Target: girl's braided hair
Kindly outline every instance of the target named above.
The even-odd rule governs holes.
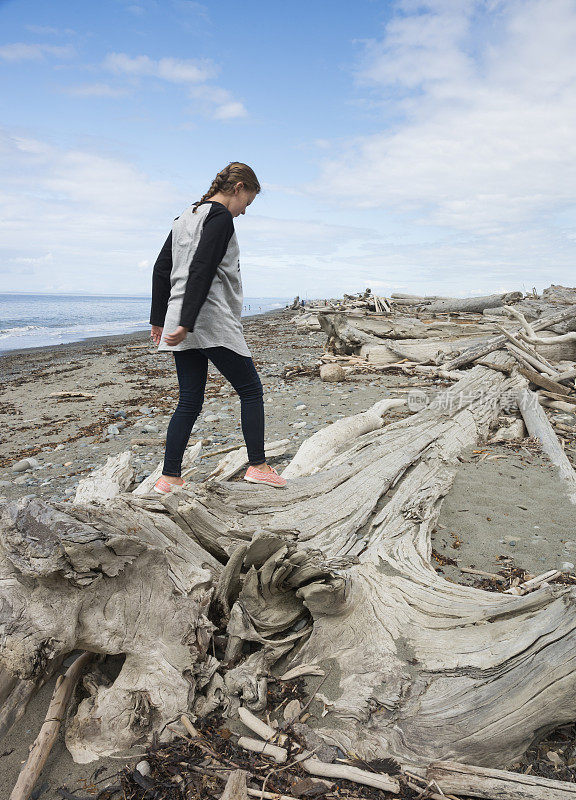
[[[232,162],[216,175],[210,187],[200,200],[193,204],[193,209],[195,213],[199,205],[203,202],[219,192],[226,194],[232,194],[236,184],[240,182],[247,191],[259,193],[262,189],[254,172],[248,165],[238,162]]]

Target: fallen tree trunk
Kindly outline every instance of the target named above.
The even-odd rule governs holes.
[[[481,297],[459,298],[449,298],[437,299],[426,305],[426,311],[429,313],[452,312],[472,312],[481,313],[486,309],[497,308],[522,300],[522,293],[518,292],[511,292],[509,293],[493,295]]]
[[[333,457],[346,448],[348,443],[359,436],[382,427],[384,423],[384,415],[391,408],[404,406],[407,401],[400,399],[385,399],[377,403],[365,412],[338,420],[322,429],[314,434],[302,444],[288,466],[282,472],[283,477],[290,478],[313,474],[320,471]]]
[[[537,395],[527,389],[523,389],[518,395],[518,405],[530,435],[539,439],[545,452],[553,463],[558,468],[560,477],[569,495],[571,502],[576,503],[576,473],[561,446],[547,417],[538,400]]]
[[[355,354],[362,345],[378,345],[382,343],[382,338],[389,339],[397,339],[426,338],[428,334],[426,326],[417,319],[401,318],[397,320],[379,319],[352,316],[335,313],[318,313],[318,319],[321,327],[328,337],[326,349],[337,354]]]
[[[446,792],[472,797],[503,800],[576,800],[576,784],[519,773],[491,769],[472,767],[464,764],[448,762],[437,762],[430,765],[426,773],[429,781],[434,781]]]
[[[432,566],[431,536],[443,498],[452,484],[463,450],[486,438],[502,407],[527,384],[523,377],[476,365],[428,407],[408,418],[359,435],[336,453],[318,473],[292,479],[281,493],[268,486],[208,481],[154,500],[123,493],[104,504],[49,504],[29,496],[0,507],[0,553],[5,605],[0,620],[0,666],[27,681],[39,676],[57,658],[77,648],[126,658],[112,683],[96,667],[84,682],[91,695],[82,701],[66,733],[66,743],[76,761],[86,761],[148,741],[155,730],[165,739],[182,714],[202,715],[217,707],[234,716],[241,704],[255,711],[266,707],[268,674],[301,668],[324,671],[327,681],[310,706],[318,731],[327,742],[366,759],[388,755],[420,768],[439,758],[505,767],[521,755],[541,728],[573,720],[576,709],[572,683],[576,637],[575,590],[554,584],[521,597],[486,592],[446,581]],[[227,645],[224,653],[211,650],[215,627]],[[497,352],[493,362],[507,367],[510,357]]]
[[[394,363],[400,359],[404,359],[421,364],[441,364],[463,350],[473,346],[478,343],[480,339],[457,339],[453,341],[445,339],[434,339],[430,338],[425,340],[404,340],[400,341],[388,340],[386,344],[372,342],[361,346],[359,350],[359,355],[370,363],[379,364]]]

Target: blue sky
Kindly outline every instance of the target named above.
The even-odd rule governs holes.
[[[154,260],[175,215],[205,192],[216,172],[233,159],[253,165],[265,190],[237,223],[245,296],[335,296],[369,287],[384,295],[396,290],[460,295],[576,283],[576,4],[575,0],[424,0],[272,3],[253,0],[207,4],[177,0],[102,0],[98,3],[26,0],[0,1],[0,172],[0,291],[147,293]]]

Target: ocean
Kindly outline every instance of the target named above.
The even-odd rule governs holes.
[[[0,356],[14,349],[39,347],[83,340],[95,337],[134,332],[149,329],[150,298],[134,296],[11,294],[0,294]],[[244,299],[243,316],[248,316],[283,307],[294,298],[248,298]]]

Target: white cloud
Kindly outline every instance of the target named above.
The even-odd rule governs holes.
[[[200,102],[200,107],[205,115],[221,120],[228,120],[247,116],[247,111],[242,103],[234,100],[230,92],[222,88],[211,85],[204,85],[191,87],[190,96],[195,100]]]
[[[68,58],[75,55],[75,50],[71,45],[57,46],[42,44],[13,43],[0,46],[0,59],[11,62],[17,62],[29,60],[42,60],[49,55],[61,58]]]
[[[379,209],[401,229],[434,229],[436,241],[426,248],[412,245],[410,260],[423,280],[423,272],[448,268],[460,284],[463,270],[481,269],[484,286],[503,276],[509,284],[521,271],[530,276],[536,268],[545,274],[556,268],[556,279],[576,257],[569,230],[554,225],[554,215],[576,203],[576,7],[571,0],[505,0],[489,4],[476,0],[412,0],[398,3],[382,38],[364,44],[364,56],[356,75],[359,87],[369,93],[374,113],[382,115],[381,132],[332,145],[330,155],[323,161],[320,178],[309,190],[341,208]]]
[[[216,106],[213,112],[213,117],[216,119],[225,120],[234,119],[247,116],[247,112],[243,104],[237,101],[232,101]]]
[[[247,111],[243,103],[235,99],[229,91],[221,87],[206,82],[217,76],[218,68],[210,59],[187,60],[170,58],[152,59],[146,55],[130,56],[124,53],[109,53],[103,63],[104,68],[115,73],[135,78],[153,78],[177,84],[183,84],[188,88],[189,94],[196,102],[194,110],[214,119],[226,121],[247,116]]]
[[[145,55],[132,57],[122,53],[109,53],[104,60],[104,68],[114,72],[133,76],[156,77],[170,82],[181,83],[202,83],[215,76],[217,71],[215,65],[208,59],[191,60],[177,59],[167,57],[155,60]]]
[[[37,289],[57,275],[62,290],[145,292],[149,290],[149,264],[154,260],[164,241],[172,220],[189,201],[167,182],[152,179],[129,162],[83,150],[59,148],[29,137],[17,137],[0,132],[0,154],[3,164],[3,183],[0,198],[0,264],[14,264],[13,275],[24,276],[4,283],[6,289]]]
[[[576,38],[576,10],[569,0],[539,0],[500,3],[498,14],[499,33],[494,43],[488,38],[475,43],[481,52],[470,55],[473,32],[473,11],[483,7],[480,2],[429,2],[413,4],[419,11],[392,20],[382,41],[369,43],[359,78],[387,96],[388,110],[395,102],[402,110],[404,120],[374,136],[360,137],[326,163],[321,183],[337,196],[353,197],[364,207],[390,207],[402,212],[418,212],[429,223],[480,233],[490,233],[530,221],[575,199],[576,159],[576,63],[572,55]],[[390,91],[399,89],[405,93],[392,97]]]
[[[129,92],[126,88],[114,87],[104,83],[91,83],[68,87],[64,90],[67,94],[78,97],[111,97],[109,98],[125,97]]]

